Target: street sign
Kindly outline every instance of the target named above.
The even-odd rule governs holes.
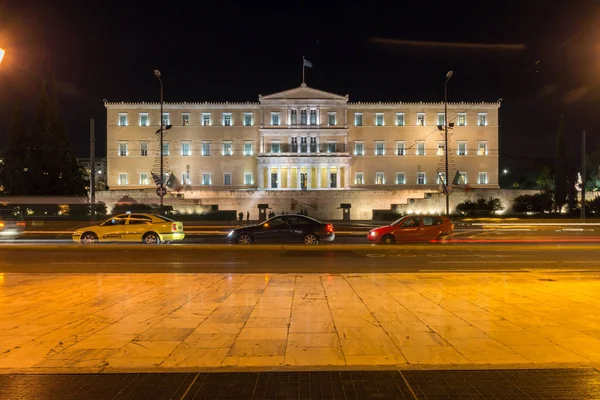
[[[156,188],[156,194],[160,197],[164,197],[167,193],[167,189],[163,186]]]

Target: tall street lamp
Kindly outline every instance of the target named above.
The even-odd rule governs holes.
[[[444,183],[446,187],[446,216],[449,217],[449,196],[450,194],[448,188],[449,173],[448,144],[448,128],[447,105],[447,85],[450,79],[453,75],[453,71],[448,71],[444,87],[444,136],[445,170],[445,181]]]
[[[166,193],[166,188],[164,182],[164,131],[169,129],[173,126],[171,125],[164,126],[163,113],[163,82],[161,78],[161,74],[159,70],[154,70],[154,73],[160,83],[160,129],[156,132],[160,134],[160,179],[159,181],[160,185],[157,190],[157,194],[159,195],[160,199],[160,213],[163,214],[164,197]]]

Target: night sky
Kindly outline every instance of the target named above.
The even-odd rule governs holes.
[[[152,70],[162,70],[166,101],[256,101],[258,96],[300,85],[303,55],[315,65],[307,71],[307,85],[351,97],[350,101],[442,101],[445,73],[451,69],[456,73],[449,84],[449,101],[501,101],[500,154],[504,157],[552,157],[559,115],[565,113],[570,152],[579,157],[580,130],[588,129],[588,146],[595,147],[600,136],[600,1],[594,0],[549,1],[525,0],[439,2],[433,1],[372,1],[270,2],[222,1],[6,0],[0,2],[0,46],[8,50],[0,69],[0,143],[4,144],[14,101],[21,98],[33,125],[40,83],[55,76],[59,84],[61,109],[77,155],[87,156],[89,118],[96,118],[99,157],[105,153],[105,111],[102,101],[159,101],[159,85]]]

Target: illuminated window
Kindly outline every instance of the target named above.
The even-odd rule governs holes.
[[[424,172],[418,172],[417,175],[417,184],[422,185],[426,184],[426,173]]]
[[[478,177],[478,183],[481,184],[488,184],[488,177],[487,172],[479,172]]]
[[[355,149],[354,154],[358,156],[360,156],[364,155],[364,143],[362,142],[355,142]]]
[[[205,141],[203,141],[202,144],[202,156],[210,156],[211,154],[211,142]]]
[[[382,172],[377,172],[376,175],[375,180],[375,184],[379,185],[383,185],[385,182],[384,173]]]
[[[425,113],[417,113],[417,126],[425,126]]]
[[[271,125],[274,126],[279,126],[280,124],[280,116],[279,112],[272,112],[271,115]]]
[[[251,113],[244,113],[244,126],[252,126],[252,120],[253,114]]]
[[[128,174],[126,173],[119,173],[118,184],[121,185],[128,185]]]
[[[487,113],[478,113],[478,126],[487,126]]]
[[[426,154],[425,151],[425,142],[423,141],[419,141],[417,142],[416,143],[416,155],[420,156],[424,156]]]
[[[328,115],[328,125],[331,126],[335,126],[336,124],[336,113],[334,112],[329,112]]]
[[[459,126],[466,126],[466,113],[458,113],[457,120],[458,127]]]
[[[310,111],[310,125],[316,125],[317,123],[317,114],[316,110],[312,109]]]
[[[128,144],[126,143],[119,143],[119,156],[127,156],[128,154]]]
[[[181,114],[182,118],[182,125],[185,126],[189,126],[190,124],[190,113],[183,113]]]
[[[375,125],[378,126],[384,126],[384,114],[382,113],[376,113],[375,118]]]
[[[363,114],[361,113],[355,113],[355,117],[354,122],[355,126],[363,126]]]
[[[140,156],[148,156],[148,142],[140,142]]]
[[[149,126],[149,117],[148,113],[140,113],[140,126]]]
[[[163,143],[163,156],[169,156],[170,154],[170,143]]]
[[[397,172],[396,175],[396,184],[400,185],[406,183],[405,174],[404,172]]]
[[[478,144],[478,155],[487,155],[488,153],[487,141],[479,141]]]
[[[301,125],[307,125],[307,110],[303,109],[305,110],[301,110]]]
[[[253,181],[252,172],[245,172],[244,175],[244,184],[247,185],[252,185],[253,183]]]
[[[224,173],[224,185],[227,186],[233,185],[232,184],[232,174],[228,172]]]
[[[399,126],[404,126],[405,124],[405,114],[403,113],[396,113],[396,125]]]
[[[246,141],[245,143],[244,141],[244,156],[252,156],[253,152],[252,145],[254,144],[250,141]]]
[[[445,126],[445,114],[443,113],[437,113],[437,125]]]
[[[280,153],[280,142],[271,142],[271,153]]]
[[[140,185],[149,185],[149,181],[148,174],[146,173],[140,173]]]
[[[127,126],[127,113],[119,113],[119,126]]]
[[[210,126],[211,124],[211,114],[209,113],[203,113],[202,116],[202,126]]]
[[[445,178],[445,172],[438,172],[436,180],[437,185],[438,184],[445,184],[446,179]]]
[[[290,124],[293,125],[297,125],[297,110],[291,110],[290,117]]]
[[[401,156],[407,155],[406,154],[406,146],[404,141],[397,141],[396,144],[396,155]]]
[[[437,144],[437,150],[436,154],[439,156],[443,156],[445,153],[445,142],[441,141],[438,141]]]
[[[465,141],[458,141],[457,144],[458,145],[457,154],[459,156],[463,156],[467,155],[467,142]]]
[[[355,184],[358,185],[363,185],[364,183],[364,176],[363,172],[356,172],[355,175]]]
[[[459,185],[466,185],[467,183],[467,173],[465,172],[459,172]]]
[[[163,113],[162,116],[162,121],[163,126],[169,125],[170,123],[170,114],[168,113]]]
[[[202,185],[211,185],[211,174],[209,173],[203,173],[202,176]]]
[[[332,141],[334,142],[328,142],[327,145],[327,152],[330,153],[335,153],[336,151],[336,142]]]
[[[231,156],[233,152],[233,146],[232,142],[223,142],[223,155],[226,156]]]
[[[184,156],[191,156],[191,142],[189,141],[182,141],[181,144],[181,155]]]
[[[185,185],[191,185],[190,172],[188,171],[182,173],[182,184]]]
[[[376,141],[375,144],[375,155],[379,156],[383,156],[385,151],[384,146],[385,146],[385,142],[383,141]]]
[[[230,113],[223,113],[223,126],[231,126],[232,124],[232,114]]]

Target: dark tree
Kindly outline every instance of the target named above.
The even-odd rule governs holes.
[[[21,195],[28,194],[32,191],[31,171],[31,153],[28,144],[29,140],[23,118],[21,102],[17,101],[14,106],[12,119],[4,161],[4,166],[0,174],[0,181],[2,185],[2,189],[1,193],[5,195]]]
[[[560,211],[567,201],[567,190],[566,151],[565,126],[564,119],[564,115],[561,115],[559,123],[559,127],[557,133],[554,179],[555,192],[554,195],[555,211],[560,213]]]

